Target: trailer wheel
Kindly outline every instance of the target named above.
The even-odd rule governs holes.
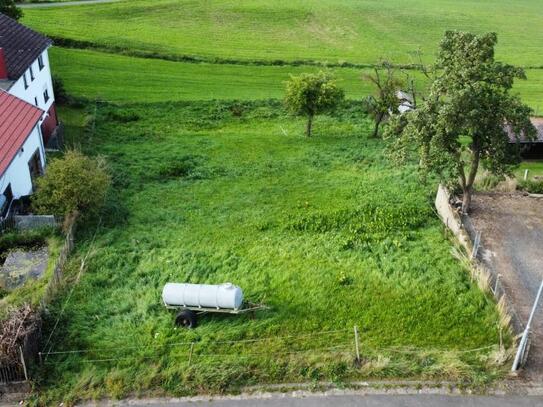
[[[183,310],[178,313],[175,320],[175,324],[178,326],[183,327],[190,329],[196,328],[197,324],[197,317],[196,313],[190,310]]]

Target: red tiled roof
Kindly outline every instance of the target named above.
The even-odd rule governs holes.
[[[0,175],[2,175],[9,166],[42,116],[44,112],[40,109],[6,92],[0,90]]]

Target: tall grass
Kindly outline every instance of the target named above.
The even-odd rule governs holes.
[[[81,228],[79,254],[90,253],[84,273],[67,306],[53,338],[54,351],[81,350],[85,352],[51,355],[43,369],[42,400],[126,395],[128,391],[177,394],[238,389],[243,384],[314,380],[344,380],[363,377],[442,377],[466,380],[488,380],[500,372],[495,366],[488,367],[482,353],[465,354],[461,351],[499,343],[498,314],[491,299],[480,291],[450,252],[450,244],[431,208],[434,186],[421,183],[413,168],[399,168],[386,160],[380,140],[369,138],[371,124],[356,103],[347,104],[332,117],[320,117],[315,123],[315,138],[303,138],[303,121],[286,116],[279,102],[218,102],[213,101],[124,106],[98,104],[95,134],[78,141],[88,153],[105,155],[114,176],[114,188],[99,226]],[[230,281],[243,287],[247,299],[271,306],[252,319],[248,316],[205,316],[196,331],[174,330],[172,313],[166,310],[160,300],[162,286],[169,281],[216,283]],[[354,367],[352,326],[360,326],[364,363],[360,369]],[[48,324],[52,326],[66,298],[59,298]],[[195,342],[193,366],[187,366],[190,342]],[[221,341],[256,340],[228,346]],[[73,274],[80,269],[75,258]]]

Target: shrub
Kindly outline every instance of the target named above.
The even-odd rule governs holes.
[[[72,101],[68,94],[65,88],[63,80],[57,75],[53,75],[52,79],[54,92],[55,94],[55,101],[59,104],[68,104]]]
[[[16,20],[19,20],[23,15],[23,13],[21,9],[17,7],[16,2],[13,0],[0,0],[0,12]]]
[[[112,180],[108,174],[104,160],[100,158],[90,158],[75,150],[70,150],[61,158],[53,159],[47,168],[45,175],[37,180],[37,190],[33,198],[33,208],[40,213],[50,213],[62,216],[78,211],[84,216],[95,214],[103,205]]]
[[[529,193],[539,194],[543,194],[543,179],[534,179],[532,180],[526,180],[520,181],[517,187],[519,189],[523,191],[525,191]]]

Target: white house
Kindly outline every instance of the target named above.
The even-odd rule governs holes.
[[[54,99],[53,87],[48,55],[48,48],[52,45],[52,41],[46,37],[20,24],[16,21],[0,13],[0,88],[46,112],[45,118],[40,125],[45,146],[58,124],[56,109]]]
[[[44,111],[0,89],[0,216],[4,217],[8,213],[12,200],[29,194],[33,191],[35,178],[43,173],[46,158],[41,129],[42,121],[45,115]]]
[[[4,217],[9,211],[12,201],[33,192],[35,178],[43,173],[46,160],[45,153],[45,146],[58,125],[48,54],[48,49],[52,44],[50,39],[20,24],[14,20],[0,13],[0,217]]]

